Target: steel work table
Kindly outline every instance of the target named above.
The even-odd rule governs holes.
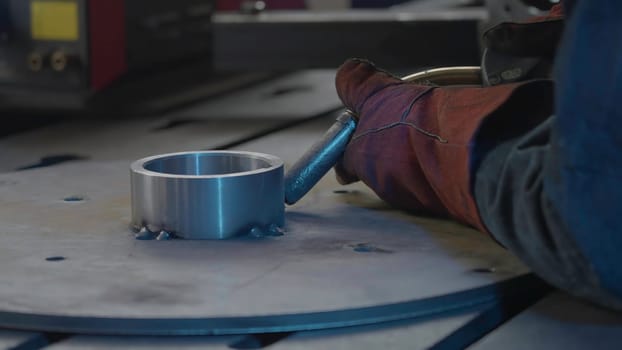
[[[256,315],[293,314],[359,308],[443,295],[506,280],[528,272],[525,266],[485,235],[450,221],[416,216],[391,209],[360,183],[341,187],[330,173],[303,200],[286,210],[286,235],[268,239],[237,239],[229,241],[137,241],[129,229],[129,162],[147,155],[198,149],[233,149],[275,154],[290,166],[331,124],[339,107],[332,85],[333,71],[312,71],[298,73],[158,117],[122,119],[85,119],[62,122],[0,139],[0,274],[0,311],[67,316],[148,318],[211,317],[252,317]],[[424,349],[467,327],[481,337],[470,349],[616,348],[622,331],[622,315],[593,307],[555,290],[490,332],[474,327],[484,311],[469,309],[457,314],[342,328],[258,335],[134,336],[7,329],[0,329],[0,348],[41,349],[194,349],[265,348],[280,349]]]

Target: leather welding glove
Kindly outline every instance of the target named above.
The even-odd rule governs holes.
[[[497,113],[508,114],[508,120],[517,125],[508,124],[505,132],[524,132],[550,115],[551,87],[548,81],[536,81],[501,85],[487,88],[469,87],[436,87],[406,83],[386,72],[377,69],[368,61],[353,59],[346,62],[339,70],[336,77],[337,92],[342,101],[359,119],[357,129],[341,160],[335,167],[338,179],[343,184],[361,180],[377,193],[379,197],[396,207],[415,212],[424,212],[453,217],[462,222],[484,230],[471,189],[471,181],[479,156],[473,152],[472,141],[480,125],[490,116]],[[534,106],[540,106],[539,101],[548,107],[538,107],[541,111],[534,113]],[[478,151],[485,152],[487,144],[477,146]]]

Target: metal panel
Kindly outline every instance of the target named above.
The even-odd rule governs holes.
[[[141,70],[153,68],[155,64],[162,64],[171,65],[183,63],[182,59],[199,59],[208,63],[211,57],[212,41],[212,24],[211,17],[215,8],[215,0],[179,0],[175,1],[159,0],[125,0],[125,9],[127,44],[127,57],[130,70],[136,69]]]
[[[291,74],[272,81],[252,86],[218,98],[179,110],[158,118],[140,118],[112,120],[104,119],[90,119],[72,120],[14,136],[0,139],[0,173],[37,163],[42,157],[54,155],[71,154],[85,156],[92,160],[133,160],[155,154],[206,149],[218,147],[279,126],[321,114],[334,109],[341,105],[334,91],[334,71],[311,71]]]
[[[297,333],[284,337],[270,346],[270,350],[289,349],[295,350],[312,349],[402,349],[414,350],[427,348],[442,338],[452,330],[461,326],[473,318],[475,314],[466,315],[430,320],[413,324],[408,322],[395,322],[382,325],[355,327],[345,329],[304,332]],[[50,350],[70,350],[131,349],[231,349],[233,345],[244,338],[240,336],[216,337],[168,337],[164,338],[144,337],[110,337],[76,336],[46,348]]]
[[[43,335],[39,333],[29,332],[25,332],[5,330],[0,330],[0,349],[11,349],[25,343],[33,342],[37,342],[37,340],[42,339]]]
[[[114,160],[121,159],[129,161],[156,154],[180,151],[189,151],[214,147],[234,141],[262,130],[271,128],[280,123],[276,120],[268,121],[249,120],[245,121],[230,121],[224,120],[216,122],[206,121],[182,121],[165,118],[159,118],[154,120],[150,119],[106,122],[101,120],[85,120],[68,122],[0,140],[0,171],[6,172],[38,163],[42,157],[58,155],[75,155],[94,160]]]
[[[231,349],[228,345],[240,338],[235,336],[227,337],[161,337],[157,338],[151,337],[107,337],[85,336],[75,336],[66,340],[45,348],[47,350],[97,350],[120,349],[129,350],[168,349],[193,350],[197,349],[216,350],[222,350]]]
[[[259,70],[272,69],[285,70],[318,67],[336,67],[349,57],[361,57],[369,59],[384,67],[399,68],[451,65],[479,65],[479,43],[478,24],[487,17],[486,9],[476,9],[441,10],[417,12],[393,12],[385,10],[359,10],[327,12],[287,11],[254,15],[232,14],[214,15],[214,64],[217,69]]]
[[[340,188],[331,176],[296,206],[289,208],[286,216],[288,233],[282,237],[266,240],[238,240],[218,242],[176,241],[135,241],[127,228],[129,221],[129,190],[127,162],[83,162],[0,176],[3,211],[0,216],[4,229],[0,234],[3,243],[0,268],[11,284],[0,286],[0,310],[83,316],[170,317],[236,316],[331,310],[395,302],[456,291],[504,279],[525,271],[521,264],[486,236],[450,222],[414,217],[390,210],[362,185],[349,186],[346,194],[332,192]],[[275,154],[291,162],[322,132],[329,121],[323,120],[245,146],[249,149]],[[66,203],[63,198],[73,195],[83,196],[86,200]],[[477,269],[495,267],[495,273],[480,274]],[[66,257],[64,261],[45,261],[54,256]],[[376,249],[361,250],[362,244]]]
[[[318,332],[300,333],[295,334],[273,345],[270,349],[279,350],[300,350],[315,349],[319,350],[348,349],[379,349],[410,350],[427,349],[450,332],[468,322],[475,315],[467,314],[468,315],[432,320],[419,324],[405,324],[361,327],[343,330],[331,330]]]
[[[302,119],[325,112],[341,105],[340,101],[336,93],[334,80],[335,74],[335,69],[327,69],[323,70],[310,70],[289,74],[285,76],[222,96],[205,103],[201,103],[173,113],[177,117],[182,117],[220,119],[238,119],[242,118],[265,119],[283,118],[288,119]]]
[[[236,240],[221,242],[172,241],[134,241],[128,228],[129,208],[127,162],[84,162],[0,176],[3,210],[0,216],[4,229],[0,235],[3,244],[0,268],[3,276],[13,283],[0,285],[0,310],[61,315],[113,317],[177,317],[248,316],[265,314],[311,312],[368,306],[442,294],[478,286],[515,275],[520,265],[486,237],[474,232],[466,233],[470,244],[449,252],[443,244],[458,245],[461,240],[448,239],[461,229],[455,226],[437,236],[407,217],[396,212],[372,214],[369,210],[338,202],[341,195],[322,191],[288,211],[286,216],[288,235],[268,240]],[[482,275],[471,271],[494,263],[499,272],[491,275]],[[351,199],[370,196],[361,189]],[[87,200],[62,200],[69,197],[83,197]],[[360,251],[362,246],[374,247],[370,252]],[[54,261],[56,256],[64,257],[64,261]]]
[[[474,345],[469,348],[475,350],[496,349],[504,349],[508,350],[519,349],[563,349],[570,350],[589,349],[593,350],[606,349],[620,349],[622,330],[622,314],[596,307],[574,298],[564,293],[559,292],[544,299]]]

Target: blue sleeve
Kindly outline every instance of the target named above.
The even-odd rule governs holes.
[[[568,18],[563,41],[558,52],[555,76],[556,87],[555,99],[557,116],[552,127],[551,152],[544,166],[544,195],[549,198],[555,208],[560,220],[566,224],[568,232],[589,262],[605,288],[621,298],[622,295],[622,211],[622,0],[580,0],[574,2]]]
[[[602,305],[622,310],[622,158],[622,0],[578,0],[565,3],[568,14],[563,41],[557,54],[555,78],[555,117],[551,117],[536,127],[509,137],[485,152],[474,181],[474,193],[481,217],[487,228],[497,240],[516,255],[536,273],[550,283],[575,295],[586,298]],[[488,142],[504,134],[504,128],[514,131],[537,112],[538,101],[532,99],[531,112],[517,118],[506,115],[495,116],[501,121],[496,124],[493,115],[488,122],[493,128],[483,127],[475,141],[475,149],[485,147]]]

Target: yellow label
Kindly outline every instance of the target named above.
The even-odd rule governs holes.
[[[79,39],[79,21],[78,6],[76,1],[65,1],[59,0],[55,1],[33,0],[31,3],[31,34],[33,39],[38,40],[46,40],[75,41]]]

